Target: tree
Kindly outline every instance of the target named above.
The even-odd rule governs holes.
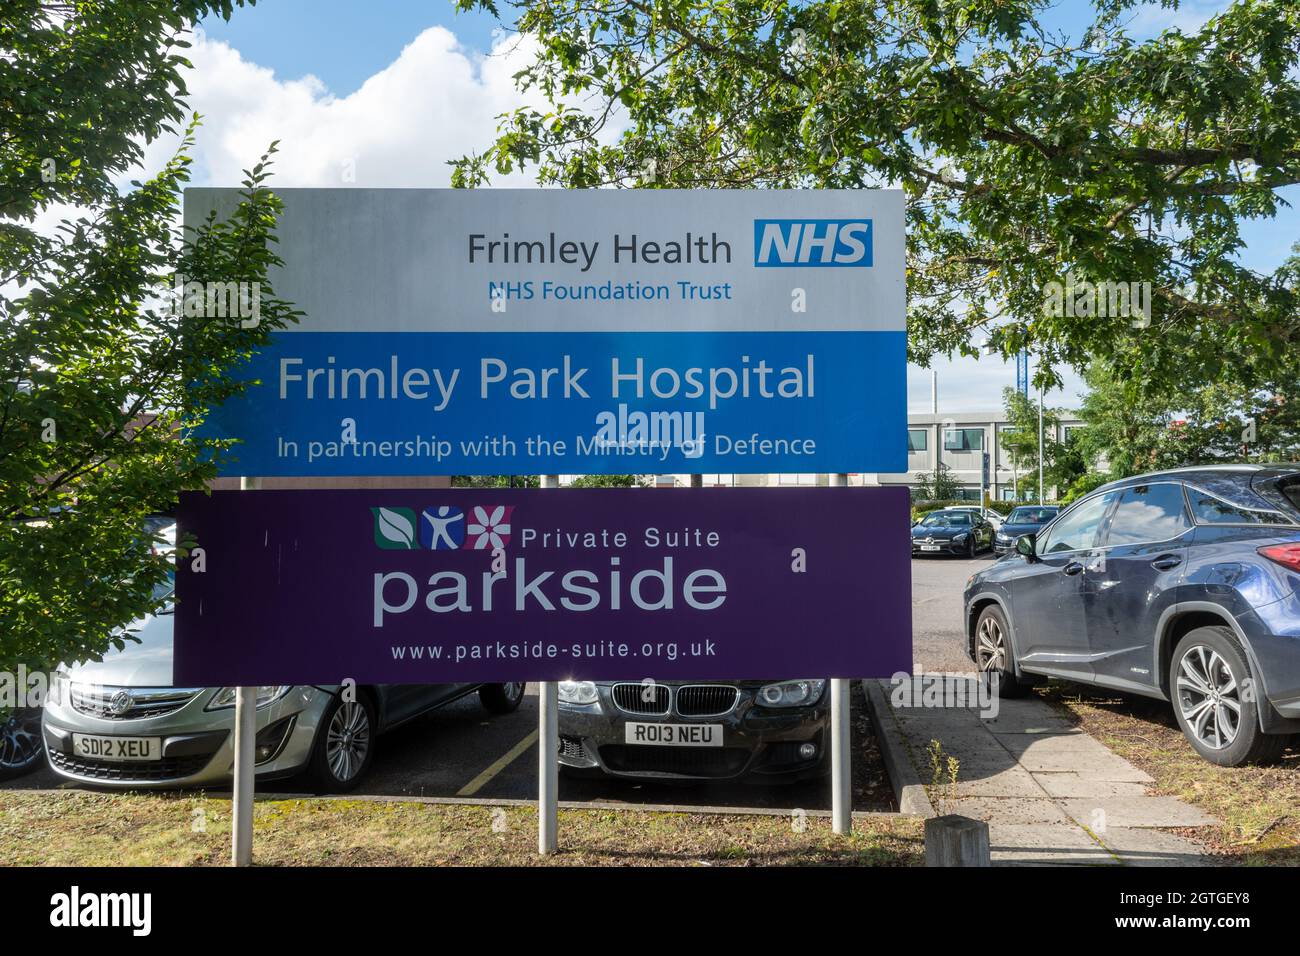
[[[1020,391],[1009,387],[1003,389],[1003,402],[1009,426],[998,434],[1001,446],[1007,451],[1017,475],[1016,492],[1019,501],[1037,498],[1039,450],[1039,426],[1038,406]],[[1045,467],[1054,460],[1056,443],[1054,438],[1060,418],[1054,409],[1044,407],[1042,425]]]
[[[570,487],[583,488],[622,488],[639,487],[643,484],[638,475],[585,475],[577,477],[572,483]]]
[[[518,476],[498,475],[480,475],[476,476],[458,475],[452,477],[452,486],[459,488],[506,488],[510,487],[527,488],[535,488],[541,486],[537,475],[522,475]]]
[[[1159,400],[1141,396],[1125,367],[1098,362],[1085,376],[1090,391],[1082,403],[1081,414],[1087,424],[1080,437],[1081,450],[1091,460],[1106,461],[1110,477],[1119,478],[1159,469],[1220,462],[1291,460],[1300,452],[1300,356],[1292,357],[1275,379],[1265,380],[1256,388],[1228,382],[1199,387],[1174,389]]]
[[[939,462],[933,473],[924,473],[918,474],[915,488],[915,499],[923,501],[943,501],[956,499],[960,493],[960,484],[951,476],[951,470],[947,464]]]
[[[503,116],[495,142],[455,163],[454,184],[468,187],[519,168],[534,167],[541,183],[575,186],[855,188],[899,183],[907,192],[910,358],[925,365],[935,353],[974,353],[985,334],[1007,357],[1031,345],[1045,359],[1037,376],[1046,387],[1057,383],[1056,362],[1084,368],[1094,357],[1127,356],[1134,386],[1149,396],[1175,381],[1251,380],[1237,357],[1250,352],[1260,367],[1279,362],[1300,343],[1300,298],[1283,271],[1263,276],[1240,264],[1242,221],[1275,215],[1285,205],[1279,191],[1300,181],[1300,6],[1288,0],[1239,0],[1198,28],[1136,41],[1124,29],[1138,0],[1095,0],[1091,26],[1075,38],[1051,29],[1049,0],[899,0],[889,3],[762,0],[518,0],[513,27],[536,44],[536,58],[517,74],[518,86],[544,97],[547,108],[521,107]],[[1052,289],[1067,281],[1095,291],[1099,283],[1150,282],[1150,321],[1053,309]],[[495,0],[455,0],[459,8],[498,11]]]
[[[186,236],[177,225],[179,194],[189,175],[192,122],[176,155],[156,176],[120,192],[114,180],[142,160],[142,145],[175,128],[184,115],[183,32],[188,22],[213,10],[228,16],[231,2],[158,3],[141,0],[70,4],[17,0],[0,12],[0,45],[6,52],[0,76],[0,322],[0,621],[0,666],[45,666],[97,657],[128,639],[117,629],[163,605],[161,593],[173,561],[145,529],[146,516],[172,508],[181,490],[203,488],[231,443],[199,432],[209,408],[244,389],[234,371],[274,330],[297,317],[289,304],[275,297],[266,274],[279,261],[270,245],[280,203],[264,186],[274,148],[246,174],[241,203],[230,220],[208,219]],[[58,212],[57,203],[72,207],[54,233],[33,226],[35,216]]]

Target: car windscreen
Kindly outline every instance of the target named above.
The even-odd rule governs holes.
[[[1052,519],[1057,513],[1056,509],[1038,508],[1017,508],[1012,511],[1007,520],[1012,524],[1042,524]]]
[[[946,513],[932,513],[928,515],[920,522],[921,526],[942,528],[961,527],[969,527],[972,522],[972,517],[969,513],[955,512]]]

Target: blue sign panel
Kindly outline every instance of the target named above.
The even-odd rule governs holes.
[[[250,371],[259,381],[244,400],[216,409],[211,423],[221,434],[240,434],[245,442],[234,451],[239,472],[258,475],[457,474],[745,472],[808,472],[813,471],[906,470],[905,337],[902,332],[600,333],[321,333],[284,333],[251,364]]]
[[[222,473],[255,476],[723,472],[897,472],[906,470],[906,362],[902,195],[896,191],[312,190],[281,190],[285,208],[278,231],[284,267],[271,276],[276,293],[305,312],[303,323],[282,332],[240,372],[256,383],[242,396],[213,411],[207,427],[239,442]],[[186,222],[233,210],[238,191],[201,189],[186,191]],[[419,525],[433,545],[454,540],[457,523],[433,515]]]

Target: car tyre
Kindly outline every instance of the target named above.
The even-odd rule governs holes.
[[[979,614],[975,627],[974,656],[977,670],[982,679],[997,678],[997,692],[1000,697],[1013,698],[1025,696],[1029,691],[1031,686],[1017,678],[1015,671],[1015,661],[1010,639],[1010,630],[1004,613],[998,605],[992,603]]]
[[[526,685],[522,682],[484,684],[478,691],[481,704],[490,712],[494,714],[507,714],[515,711],[523,700]]]
[[[973,535],[969,541],[967,552],[967,558],[972,560],[976,558],[978,550],[977,541]]]
[[[346,701],[341,694],[335,696],[325,710],[317,730],[310,763],[310,775],[321,791],[334,793],[350,791],[358,784],[368,770],[373,757],[377,725],[376,710],[368,695],[358,694],[355,700]]]
[[[1288,743],[1288,736],[1262,733],[1259,723],[1258,704],[1253,696],[1242,692],[1247,683],[1258,688],[1252,677],[1246,654],[1230,628],[1223,626],[1207,626],[1192,630],[1179,641],[1170,660],[1169,686],[1175,717],[1188,742],[1203,758],[1216,765],[1231,767],[1272,762],[1278,758]]]
[[[41,727],[41,710],[37,708],[17,708],[6,713],[0,712],[0,782],[13,779],[33,771],[44,763],[45,757]]]

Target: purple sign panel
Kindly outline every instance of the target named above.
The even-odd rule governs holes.
[[[184,686],[358,683],[484,682],[573,679],[765,679],[888,676],[911,667],[909,500],[904,488],[679,489],[245,491],[182,495],[179,530],[196,538],[197,549],[178,566],[174,680]]]

